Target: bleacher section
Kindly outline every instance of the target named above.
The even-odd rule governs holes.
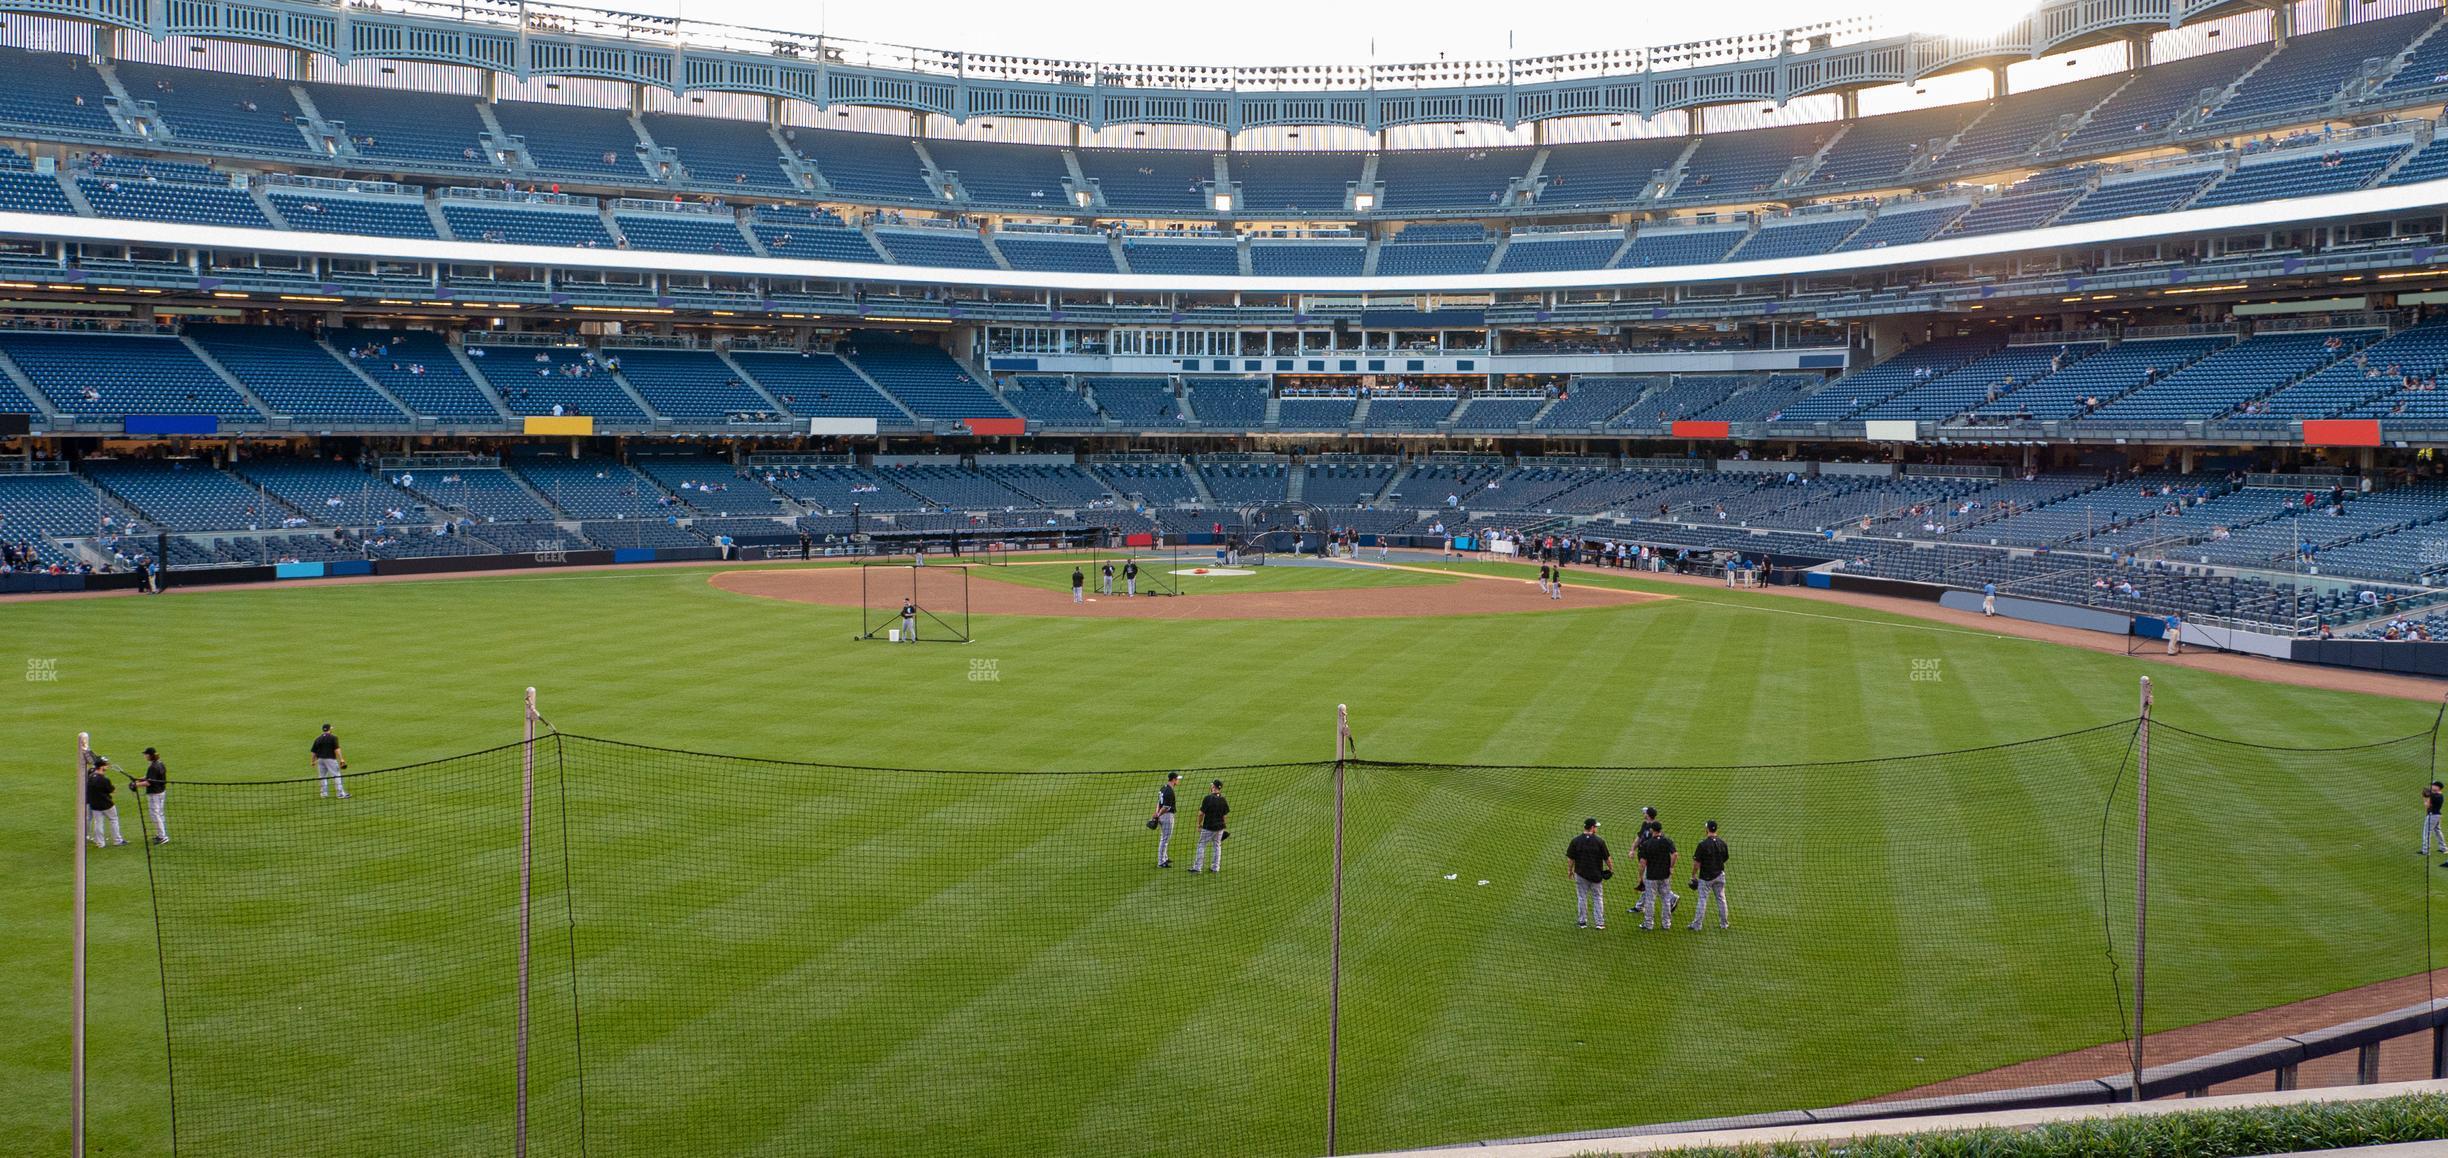
[[[969,200],[975,204],[1044,209],[1068,205],[1064,183],[1068,175],[1059,150],[1014,144],[936,138],[924,141],[925,149],[948,178],[956,177]]]
[[[2325,345],[2332,335],[2325,332],[2285,332],[2257,335],[2104,405],[2091,416],[2100,421],[2179,422],[2191,416],[2220,414],[2247,400],[2272,391],[2345,355],[2378,335],[2367,331],[2344,334],[2345,344],[2334,349]]]
[[[1714,201],[1736,202],[1773,193],[1782,177],[1797,159],[1813,154],[1838,127],[1830,125],[1799,125],[1706,135],[1685,164],[1685,175],[1668,198],[1681,204]]]
[[[242,459],[233,472],[320,525],[360,527],[378,524],[426,521],[424,501],[374,474],[343,462],[307,459]]]
[[[1016,374],[1003,394],[1004,401],[1035,426],[1047,427],[1103,429],[1104,420],[1082,395],[1059,377]]]
[[[1941,156],[1940,166],[1950,169],[1975,169],[1984,165],[2002,165],[2024,157],[2055,137],[2060,123],[2079,116],[2126,82],[2127,75],[2121,73],[2009,94],[1991,103],[1987,111],[1974,121]]]
[[[908,138],[853,132],[840,132],[787,127],[781,131],[788,146],[817,166],[830,188],[838,194],[919,203],[940,203],[944,199],[929,185],[912,142]]]
[[[1642,228],[1634,236],[1630,245],[1616,264],[1618,268],[1644,268],[1720,261],[1747,236],[1742,226],[1713,228]]]
[[[999,267],[979,236],[966,230],[931,229],[877,229],[873,235],[875,240],[893,259],[902,264],[962,268],[994,269]]]
[[[508,134],[522,139],[528,155],[537,167],[548,172],[601,181],[635,182],[651,179],[638,158],[641,143],[625,114],[616,110],[502,100],[492,106],[492,114]]]
[[[497,243],[580,248],[614,248],[617,244],[594,209],[537,205],[514,208],[504,204],[444,200],[439,209],[452,234],[461,241],[489,241]]]
[[[117,139],[120,135],[108,107],[114,95],[99,74],[77,53],[0,49],[0,66],[12,80],[0,89],[0,124],[22,126],[42,132],[87,139]]]
[[[175,337],[65,332],[0,331],[0,352],[16,365],[55,408],[67,413],[102,418],[117,418],[132,415],[214,415],[233,419],[261,421],[263,417]]]
[[[1841,242],[1863,226],[1863,218],[1852,215],[1807,217],[1763,227],[1728,255],[1728,259],[1738,261],[1813,256],[1830,252]]]
[[[1378,276],[1401,276],[1471,274],[1484,272],[1495,251],[1495,243],[1485,239],[1484,231],[1476,225],[1426,225],[1407,228],[1395,237],[1380,244],[1375,270]]]
[[[2088,120],[2063,142],[2063,150],[2111,150],[2140,146],[2165,137],[2176,118],[2199,110],[2201,94],[2221,91],[2269,52],[2266,44],[2157,63],[2134,73],[2132,81],[2093,109]]]
[[[1615,253],[1625,245],[1623,233],[1610,231],[1605,233],[1535,234],[1518,234],[1506,245],[1495,273],[1569,271],[1605,269]]]
[[[1404,212],[1451,210],[1483,210],[1499,205],[1512,180],[1525,174],[1536,151],[1519,147],[1464,150],[1389,150],[1380,156],[1376,177],[1383,187],[1382,208]]]
[[[1262,381],[1238,379],[1191,378],[1185,379],[1190,407],[1197,420],[1205,427],[1229,430],[1253,430],[1263,425],[1270,388]]]
[[[1024,233],[1005,232],[995,235],[995,245],[1012,268],[1058,272],[1118,273],[1107,241],[1102,235],[1078,235],[1028,232]]]
[[[760,244],[774,257],[879,263],[885,260],[863,232],[848,227],[830,212],[817,212],[795,207],[762,206],[753,212],[749,226]]]
[[[588,351],[572,347],[555,347],[545,351],[521,345],[485,347],[485,355],[471,359],[512,413],[522,415],[581,415],[596,418],[599,423],[645,425],[650,419]]]
[[[1200,462],[1196,468],[1208,491],[1218,503],[1228,505],[1248,505],[1283,501],[1288,493],[1288,470],[1280,463]]]
[[[373,197],[275,187],[268,195],[277,212],[296,230],[399,238],[438,239],[439,235],[422,199],[403,197]]]
[[[1213,210],[1206,200],[1204,186],[1214,178],[1214,154],[1204,151],[1079,149],[1074,153],[1082,173],[1101,191],[1107,208],[1124,211],[1203,213]]]
[[[1865,420],[1906,420],[1939,421],[2005,396],[2048,375],[2061,372],[2102,349],[2101,343],[2012,345],[1912,387],[1860,413]]]
[[[1231,156],[1231,172],[1242,193],[1236,207],[1246,214],[1262,216],[1279,210],[1333,214],[1345,210],[1348,186],[1361,178],[1365,158],[1359,153],[1238,152]]]
[[[1366,245],[1356,242],[1311,242],[1254,240],[1250,245],[1249,254],[1253,274],[1257,276],[1308,277],[1358,277],[1364,268]]]
[[[2405,151],[2408,142],[2397,141],[2333,152],[2312,148],[2245,159],[2235,170],[2195,200],[2190,207],[2205,208],[2240,204],[2285,197],[2296,197],[2346,191],[2362,187]]]
[[[2173,372],[2233,343],[2233,336],[2208,336],[2126,340],[2109,347],[2106,351],[1982,405],[1976,413],[1991,417],[2017,417],[2046,421],[2076,417],[2085,411],[2088,399],[2109,400]]]
[[[664,114],[645,114],[639,119],[657,145],[673,150],[692,182],[701,185],[727,185],[740,190],[768,193],[794,193],[802,191],[782,166],[782,155],[767,127],[760,122]]]
[[[1230,238],[1209,240],[1157,240],[1142,238],[1126,238],[1123,243],[1124,254],[1132,273],[1155,275],[1179,275],[1234,276],[1240,273],[1239,248]]]
[[[678,421],[721,421],[730,417],[775,411],[777,404],[762,397],[714,352],[644,348],[625,348],[606,351],[619,359],[619,374],[658,415]]]
[[[1315,397],[1287,397],[1279,401],[1278,426],[1286,430],[1335,431],[1347,429],[1352,425],[1359,403],[1357,396]]]
[[[493,169],[481,143],[485,127],[472,96],[325,84],[301,85],[326,120],[342,123],[356,155],[373,160],[394,160],[435,167]]]
[[[286,83],[270,78],[123,62],[113,65],[122,84],[136,100],[154,102],[169,128],[172,140],[185,145],[215,147],[255,153],[297,155],[307,152],[307,140],[298,127],[299,112]]]
[[[1873,184],[1897,179],[1909,165],[1932,155],[1984,109],[1977,105],[1956,105],[1860,119],[1830,146],[1806,181],[1808,186]]]
[[[449,514],[487,521],[514,522],[550,521],[558,516],[505,468],[459,468],[397,472],[387,476],[391,483]]]
[[[1569,389],[1536,422],[1536,429],[1550,431],[1580,431],[1606,423],[1631,405],[1648,385],[1647,380],[1600,377],[1585,377],[1572,382]]]
[[[114,461],[90,459],[79,465],[82,472],[103,490],[156,526],[175,532],[248,530],[278,528],[284,520],[311,517],[265,494],[250,483],[199,460],[155,461]]]
[[[734,351],[730,358],[792,414],[815,417],[875,418],[884,427],[908,427],[910,417],[832,354],[818,353]]]
[[[601,457],[569,458],[557,454],[524,456],[510,460],[509,467],[565,517],[580,519],[658,519],[686,513],[688,508],[644,477],[614,459]]]
[[[1178,461],[1126,461],[1095,464],[1093,471],[1116,495],[1134,496],[1152,506],[1168,506],[1194,503],[1198,497],[1196,486],[1190,479],[1188,468]]]
[[[271,229],[271,223],[251,197],[227,186],[197,185],[147,179],[86,176],[77,180],[77,189],[99,217],[258,229]]]
[[[1944,375],[1997,348],[1998,342],[1984,337],[1943,338],[1908,348],[1884,361],[1839,378],[1816,393],[1785,406],[1782,422],[1806,422],[1857,419],[1869,408],[1912,387]]]
[[[1179,427],[1183,422],[1170,381],[1165,378],[1117,375],[1082,379],[1082,385],[1093,393],[1096,405],[1126,429],[1170,428]]]
[[[2234,93],[2214,110],[2207,123],[2215,127],[2263,122],[2274,116],[2310,120],[2308,113],[2324,108],[2356,76],[2366,60],[2384,61],[2399,54],[2412,39],[2439,19],[2436,11],[2360,22],[2292,36],[2274,58],[2238,85]]]
[[[1960,201],[1936,205],[1895,206],[1884,209],[1835,248],[1834,252],[1856,252],[1929,240],[1966,211],[1968,206]]]
[[[302,419],[368,423],[400,423],[407,416],[303,332],[282,327],[268,326],[209,325],[192,327],[186,334],[207,354],[238,379],[275,414]]]
[[[719,256],[752,253],[752,248],[741,233],[737,220],[728,213],[622,212],[614,215],[614,223],[631,248],[640,250],[691,253]]]
[[[500,422],[502,413],[465,372],[442,337],[429,331],[339,330],[328,335],[332,346],[406,405],[412,414],[449,421]]]
[[[865,333],[856,335],[846,357],[919,417],[948,421],[982,417],[1011,417],[1011,411],[972,378],[947,353],[935,347],[905,344]]]

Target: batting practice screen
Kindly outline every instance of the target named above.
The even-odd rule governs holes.
[[[1308,1154],[1358,1152],[1842,1103],[1905,1091],[2001,1088],[2121,1074],[2131,1065],[2139,727],[2132,722],[1984,750],[1841,763],[1679,768],[1487,767],[1348,761],[1185,769],[1164,869],[1149,824],[1163,770],[982,773],[833,766],[675,751],[568,735],[350,778],[349,806],[316,808],[313,781],[178,784],[179,840],[150,852],[170,1034],[177,1152],[187,1155],[513,1153],[547,1155],[1104,1153]],[[2151,724],[2147,1031],[2156,1034],[2380,982],[2428,996],[2430,863],[2412,856],[2409,796],[2430,777],[2431,735],[2322,751],[2251,746]],[[1683,856],[1665,884],[1668,929],[1643,932],[1632,848],[1642,807],[1655,807]],[[1614,854],[1599,930],[1580,928],[1564,848],[1593,814]],[[1711,818],[1723,826],[1730,930],[1714,911],[1697,931],[1689,860]],[[2293,890],[2232,869],[2241,856],[2307,865]],[[1211,780],[1225,781],[1229,839],[1199,838]],[[2034,823],[1980,824],[2002,796]],[[529,758],[535,783],[531,829],[521,811]]]

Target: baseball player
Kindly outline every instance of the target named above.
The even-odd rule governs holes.
[[[2422,855],[2429,856],[2436,840],[2442,852],[2448,852],[2448,835],[2443,835],[2441,824],[2443,800],[2448,798],[2448,790],[2444,790],[2442,782],[2435,780],[2424,789],[2425,818],[2423,828]]]
[[[1578,928],[1589,928],[1594,920],[1599,931],[1604,929],[1604,881],[1612,876],[1611,853],[1603,839],[1598,835],[1599,821],[1594,817],[1585,819],[1583,831],[1568,843],[1565,853],[1568,864],[1568,876],[1575,885]]]
[[[1549,564],[1542,561],[1539,568],[1538,578],[1539,588],[1544,595],[1551,592],[1551,569]]]
[[[1085,575],[1076,565],[1071,578],[1071,585],[1074,604],[1084,603],[1084,595]]]
[[[340,800],[350,799],[340,774],[348,766],[343,754],[340,739],[333,733],[331,724],[325,723],[310,747],[317,776],[321,782],[319,796],[328,797],[335,792]]]
[[[90,752],[85,788],[89,820],[89,838],[94,847],[106,847],[105,834],[107,829],[109,845],[126,845],[115,806],[115,786],[111,778],[112,770],[108,759]]]
[[[1561,600],[1563,594],[1565,565],[1561,560],[1554,565],[1549,593],[1551,600]]]
[[[1157,807],[1149,822],[1149,826],[1159,831],[1159,859],[1157,867],[1161,869],[1170,868],[1169,853],[1169,843],[1174,831],[1177,808],[1177,786],[1182,774],[1178,772],[1170,772],[1160,789]]]
[[[901,611],[902,625],[902,642],[913,643],[917,641],[915,623],[916,610],[913,599],[906,599]]]
[[[148,747],[143,751],[148,760],[145,776],[131,783],[131,788],[141,793],[152,820],[153,832],[152,842],[157,845],[168,843],[165,811],[168,774],[166,765],[155,748]],[[2443,847],[2448,847],[2448,840],[2443,840]]]
[[[1109,596],[1113,594],[1115,567],[1108,561],[1102,567],[1100,593]]]
[[[1696,914],[1688,929],[1696,932],[1702,929],[1713,897],[1719,913],[1721,930],[1730,928],[1730,910],[1727,906],[1723,873],[1730,852],[1718,833],[1718,823],[1712,819],[1705,823],[1707,835],[1696,848],[1694,857],[1695,873],[1692,883],[1696,898]]]
[[[1188,870],[1194,873],[1203,871],[1210,846],[1214,851],[1214,872],[1220,873],[1223,843],[1227,839],[1226,818],[1229,812],[1229,806],[1223,794],[1223,781],[1216,779],[1211,781],[1211,791],[1200,804],[1201,820],[1193,866]]]
[[[1676,847],[1659,824],[1652,822],[1649,835],[1636,846],[1636,854],[1644,869],[1644,902],[1642,930],[1646,931],[1656,927],[1671,929],[1676,897],[1671,888],[1670,879],[1676,860]]]
[[[1123,570],[1126,597],[1135,597],[1136,578],[1139,572],[1138,564],[1135,559],[1126,561]]]
[[[1642,819],[1638,833],[1635,838],[1635,851],[1636,863],[1639,858],[1639,848],[1659,826],[1658,813],[1654,806],[1645,806],[1642,811]],[[1645,912],[1647,900],[1645,886],[1636,886],[1635,900],[1631,907],[1631,911],[1637,914]]]

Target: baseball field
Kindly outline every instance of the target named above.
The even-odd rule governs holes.
[[[317,800],[311,781],[273,789],[173,788],[167,846],[92,852],[92,1152],[168,1153],[170,1056],[181,1058],[181,1148],[218,1154],[306,1130],[332,1153],[504,1153],[501,1113],[473,1123],[436,1107],[508,1104],[490,989],[432,980],[413,956],[418,937],[485,939],[503,917],[445,929],[384,907],[413,873],[447,886],[466,801],[432,775],[376,772],[516,741],[526,686],[562,733],[743,759],[625,756],[569,765],[566,934],[559,1019],[584,1013],[586,1092],[540,1079],[538,1154],[579,1152],[562,1128],[583,1105],[589,1153],[1315,1153],[1323,1148],[1335,705],[1348,703],[1363,762],[1349,769],[1338,1144],[1346,1152],[1839,1103],[2101,1044],[2118,1036],[2132,868],[2116,865],[2138,675],[2155,678],[2159,722],[2241,744],[2171,739],[2151,804],[2161,843],[2149,1029],[2182,1026],[2423,972],[2430,963],[2428,863],[2414,856],[2428,752],[2433,703],[2265,682],[1855,607],[1582,572],[1560,604],[1519,582],[1528,568],[1422,559],[1401,570],[1265,566],[1249,577],[1191,577],[1163,611],[1069,602],[1067,566],[976,569],[971,644],[903,647],[856,641],[862,615],[835,568],[649,568],[0,604],[0,629],[27,675],[0,719],[0,1042],[0,1149],[58,1153],[66,1137],[69,846],[76,733],[123,765],[158,746],[179,782],[311,778],[306,745],[324,721],[345,737],[353,800]],[[1561,850],[1586,814],[1602,818],[1623,876],[1640,807],[1656,804],[1686,851],[1712,817],[1732,844],[1733,928],[1644,934],[1617,889],[1606,932],[1577,930]],[[1230,871],[1193,877],[1188,823],[1162,873],[1145,822],[1164,768],[1214,768],[1233,801]],[[249,1018],[172,1016],[168,1051],[151,884],[179,891],[161,934],[177,953],[171,993],[227,993],[211,964],[268,978],[310,960],[311,978]],[[383,961],[351,958],[359,937],[399,949]],[[881,768],[1064,774],[965,778]],[[1222,609],[1246,594],[1272,610],[1246,618]]]

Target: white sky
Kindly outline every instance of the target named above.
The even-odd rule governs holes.
[[[1995,30],[2032,8],[2031,0],[1749,0],[1725,9],[1687,0],[1511,1],[1414,0],[1397,5],[1286,0],[1250,0],[1210,11],[1180,0],[1070,0],[1053,8],[1007,0],[941,0],[911,8],[860,0],[580,0],[590,6],[804,33],[817,32],[861,40],[985,53],[1052,57],[1110,63],[1231,64],[1369,63],[1388,63],[1454,59],[1488,59],[1680,43],[1874,13],[1888,26],[1967,34]]]

